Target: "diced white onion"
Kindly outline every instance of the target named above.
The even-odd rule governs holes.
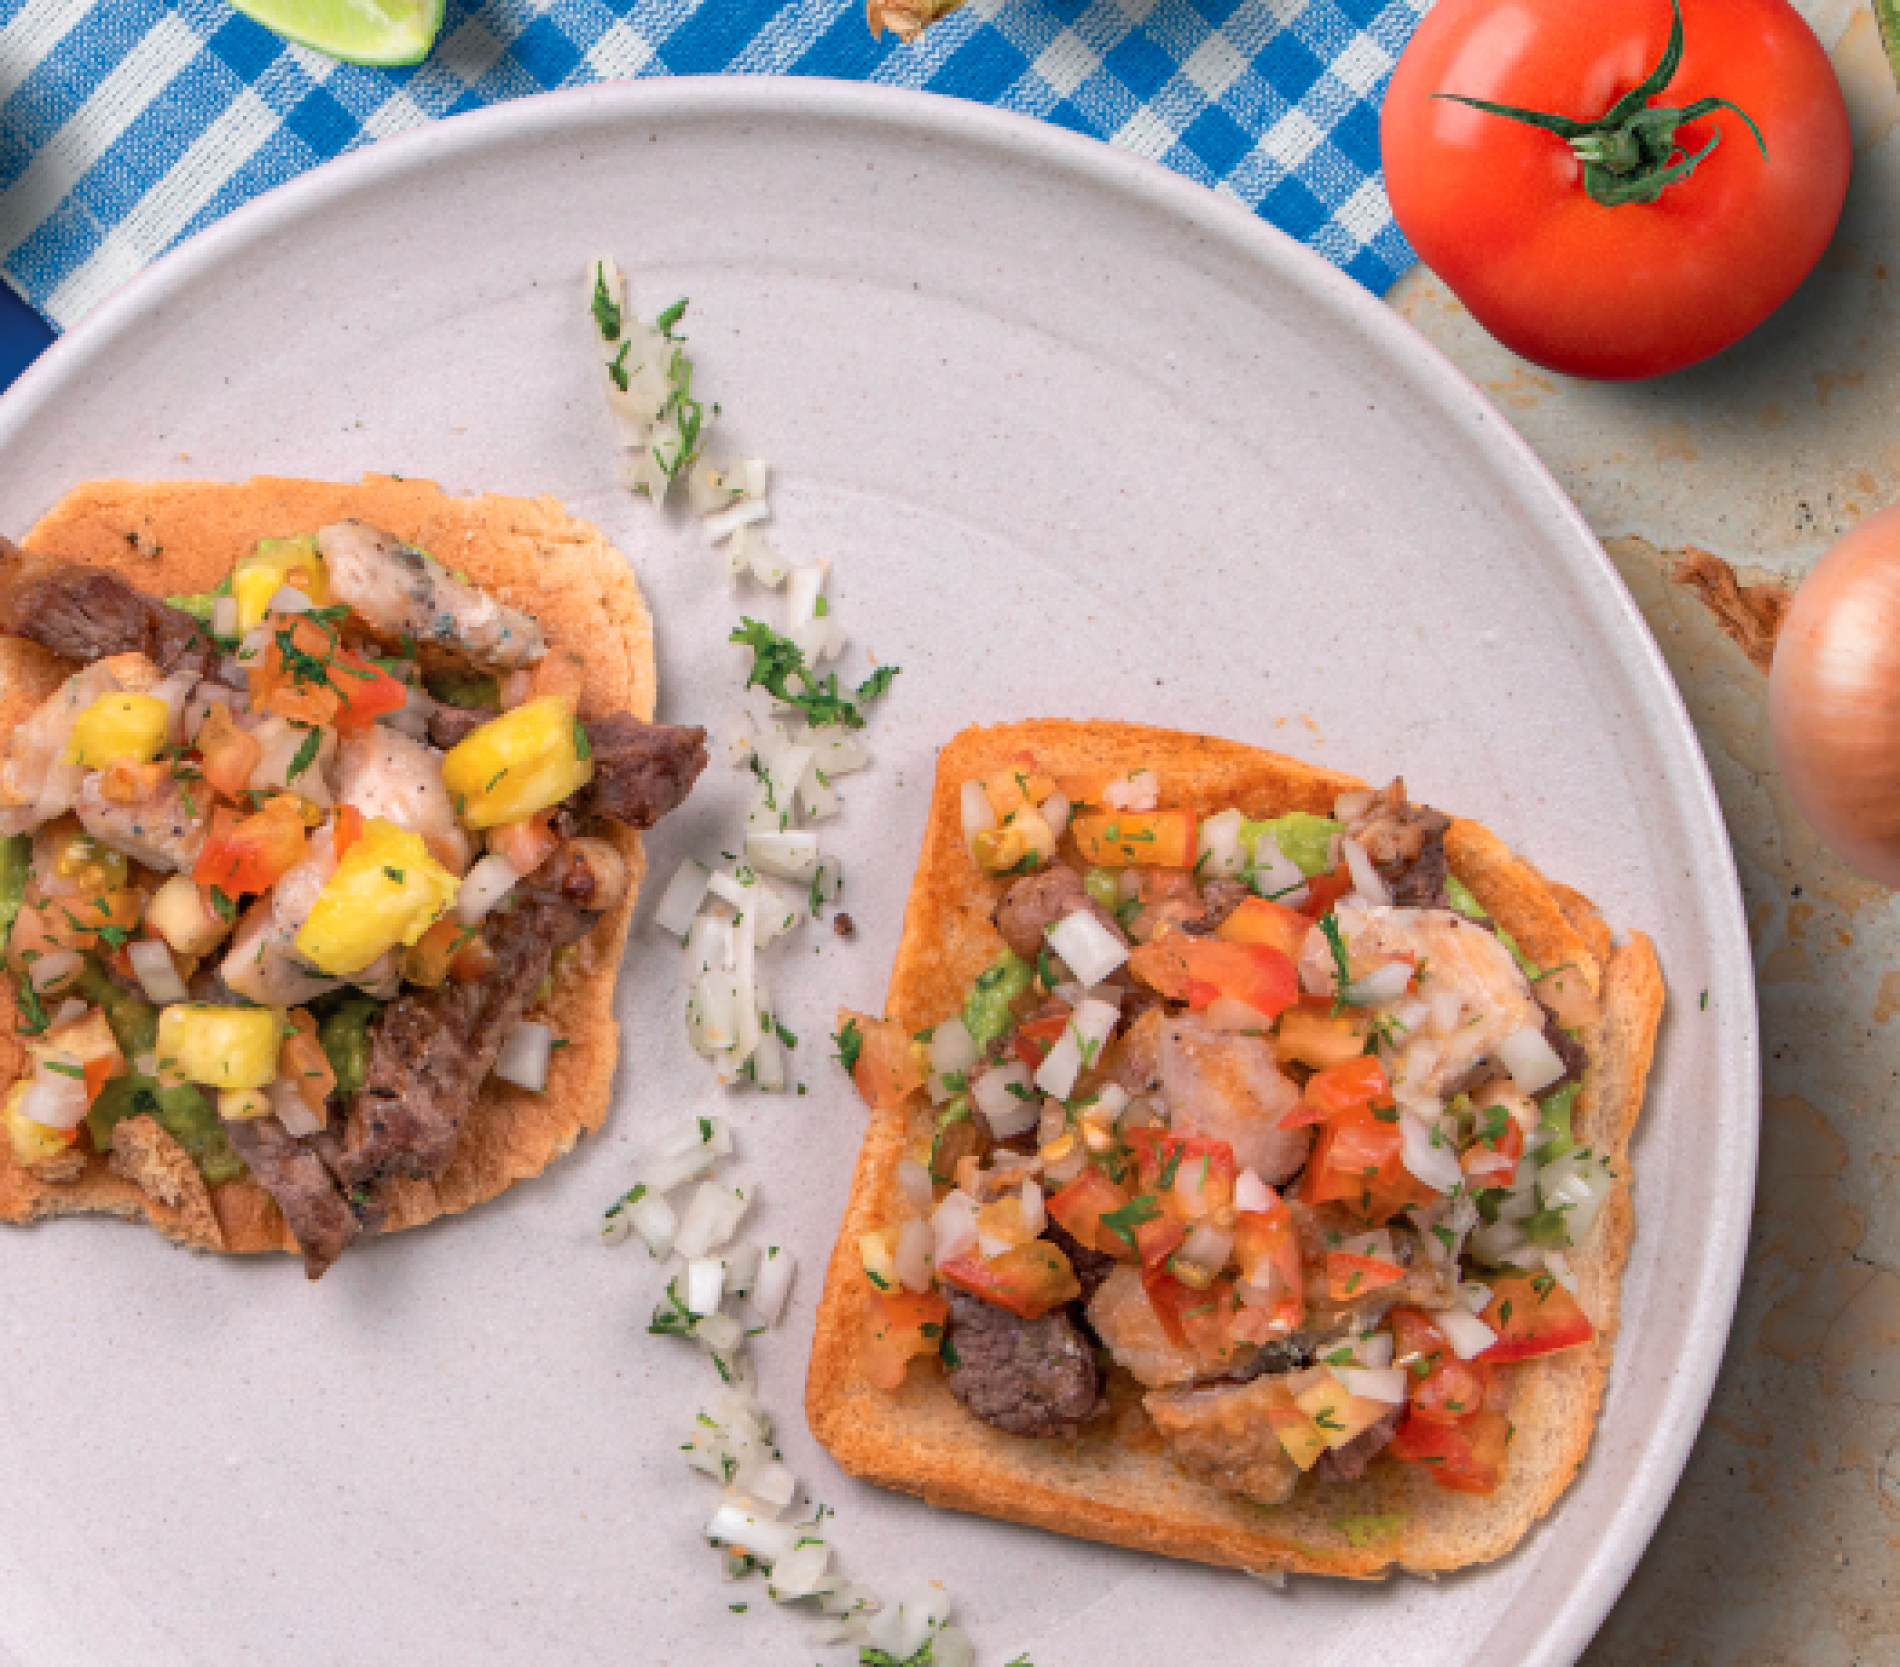
[[[725,1271],[724,1288],[726,1294],[744,1296],[750,1291],[756,1279],[760,1258],[759,1246],[748,1241],[739,1241],[728,1248],[720,1258]]]
[[[46,1072],[42,1063],[33,1076],[20,1104],[20,1115],[47,1128],[66,1130],[76,1127],[86,1116],[89,1106],[82,1078]],[[57,1061],[79,1071],[82,1067],[74,1056],[64,1055]]]
[[[1442,1333],[1455,1354],[1462,1360],[1470,1360],[1484,1353],[1497,1341],[1497,1334],[1477,1316],[1462,1308],[1433,1311],[1430,1317]]]
[[[939,1267],[965,1254],[977,1243],[976,1206],[966,1193],[952,1190],[940,1203],[931,1220],[935,1243],[935,1262]]]
[[[540,1092],[546,1089],[553,1037],[548,1025],[535,1021],[524,1020],[518,1022],[504,1042],[493,1069],[495,1075],[535,1092]]]
[[[1615,1182],[1603,1162],[1573,1152],[1545,1166],[1536,1176],[1536,1186],[1545,1208],[1566,1208],[1564,1219],[1569,1241],[1573,1246],[1587,1242],[1603,1204]]]
[[[1029,1073],[1020,1062],[1011,1061],[987,1072],[975,1079],[971,1091],[977,1107],[982,1113],[994,1139],[1005,1140],[1032,1127],[1038,1120],[1039,1108],[1033,1097],[1025,1098],[1011,1090],[1020,1089],[1026,1093],[1029,1088]]]
[[[790,1252],[782,1246],[767,1246],[762,1256],[756,1281],[750,1299],[752,1306],[768,1324],[776,1323],[785,1309],[794,1273],[794,1260]]]
[[[462,882],[455,906],[457,918],[465,926],[477,926],[519,881],[522,875],[507,858],[497,853],[489,853],[477,859]]]
[[[1544,1255],[1544,1267],[1568,1293],[1574,1296],[1579,1294],[1579,1281],[1565,1254],[1560,1251],[1546,1248]]]
[[[706,1181],[696,1190],[683,1215],[674,1245],[675,1252],[689,1261],[706,1255],[729,1241],[750,1204],[753,1195],[714,1181]]]
[[[1460,1185],[1463,1176],[1455,1150],[1441,1137],[1439,1143],[1433,1143],[1434,1126],[1408,1110],[1400,1110],[1400,1124],[1402,1140],[1401,1161],[1405,1169],[1417,1179],[1436,1191],[1448,1193]]]
[[[1471,1314],[1481,1314],[1489,1305],[1493,1295],[1492,1288],[1479,1282],[1465,1281],[1457,1286],[1457,1304]]]
[[[1192,1228],[1181,1245],[1180,1254],[1189,1262],[1200,1268],[1213,1272],[1224,1267],[1233,1249],[1234,1237],[1232,1232],[1215,1227],[1210,1221],[1201,1221]]]
[[[1020,1204],[1025,1230],[1034,1236],[1040,1236],[1046,1228],[1048,1220],[1042,1189],[1033,1177],[1024,1179],[1020,1196]]]
[[[724,1295],[725,1265],[719,1258],[699,1257],[688,1261],[685,1271],[685,1305],[689,1312],[699,1316],[710,1316],[717,1313]]]
[[[1543,1035],[1540,1027],[1527,1025],[1504,1039],[1496,1049],[1497,1058],[1505,1065],[1517,1087],[1527,1094],[1536,1094],[1561,1078],[1565,1071],[1564,1063]]]
[[[747,500],[705,517],[701,524],[709,544],[715,545],[734,532],[767,520],[770,516],[769,504],[761,500]]]
[[[895,1270],[902,1285],[910,1291],[921,1294],[929,1290],[933,1275],[935,1241],[933,1229],[924,1220],[913,1218],[904,1221],[899,1230],[895,1256]]]
[[[806,831],[780,831],[748,832],[745,839],[745,855],[754,867],[768,874],[794,881],[809,882],[817,870],[819,859],[819,843],[817,834]]]
[[[682,861],[662,895],[653,915],[654,923],[682,938],[686,935],[706,895],[710,878],[710,869],[690,857]]]
[[[1081,908],[1047,928],[1046,935],[1051,947],[1070,968],[1078,982],[1087,988],[1101,983],[1127,961],[1129,950],[1089,909]]]
[[[1103,1048],[1119,1021],[1119,1010],[1111,1004],[1090,999],[1074,1010],[1064,1031],[1042,1063],[1035,1076],[1035,1085],[1044,1093],[1063,1101],[1069,1097],[1082,1070],[1099,1059]]]
[[[1229,809],[1200,821],[1195,872],[1205,878],[1236,877],[1245,872],[1247,858],[1240,839],[1246,818],[1239,809]]]
[[[800,1539],[789,1552],[779,1558],[773,1568],[769,1584],[770,1595],[779,1603],[791,1602],[812,1595],[828,1570],[831,1552],[828,1545],[822,1540],[807,1536]]]
[[[134,940],[127,945],[127,953],[133,972],[149,1000],[159,1006],[189,1002],[189,992],[177,969],[168,946],[162,940]]]
[[[1396,1341],[1391,1331],[1379,1331],[1357,1339],[1355,1353],[1359,1363],[1367,1368],[1378,1370],[1392,1367]]]
[[[897,1166],[897,1180],[906,1204],[919,1216],[927,1216],[935,1206],[934,1185],[929,1170],[914,1158],[903,1158]]]
[[[1405,961],[1392,961],[1375,968],[1349,985],[1346,999],[1357,1004],[1371,1006],[1391,1002],[1403,995],[1413,975],[1413,967]]]
[[[1039,807],[1039,811],[1054,837],[1059,840],[1066,829],[1073,809],[1072,802],[1067,795],[1059,791],[1050,795]]]
[[[309,612],[313,606],[310,597],[300,589],[289,585],[282,585],[272,595],[266,605],[266,614],[300,614]]]
[[[807,624],[817,617],[817,603],[823,592],[830,565],[826,560],[813,563],[794,566],[791,570],[786,587],[787,629],[794,629]]]
[[[1309,889],[1304,873],[1281,849],[1271,833],[1263,833],[1256,844],[1254,852],[1254,867],[1251,878],[1254,889],[1258,894],[1280,902],[1287,907],[1297,907],[1307,900]]]
[[[795,1525],[776,1522],[736,1501],[724,1501],[706,1527],[706,1538],[715,1545],[741,1548],[761,1563],[771,1565],[790,1552],[803,1532]]]
[[[211,621],[211,630],[215,635],[228,639],[237,636],[239,614],[236,596],[220,596],[213,601]]]
[[[1265,1213],[1273,1207],[1274,1195],[1271,1190],[1252,1169],[1241,1170],[1236,1180],[1234,1194],[1234,1205],[1237,1211],[1245,1213]]]
[[[954,1017],[936,1025],[929,1046],[930,1069],[940,1076],[966,1071],[981,1058],[980,1050],[961,1017]]]
[[[1392,902],[1391,892],[1364,849],[1356,839],[1348,837],[1341,840],[1341,852],[1344,858],[1356,892],[1373,906],[1390,906]]]
[[[84,956],[72,950],[54,950],[41,955],[30,964],[29,979],[35,990],[43,994],[61,985],[82,971],[85,965]]]
[[[1480,1228],[1471,1235],[1470,1246],[1473,1255],[1483,1264],[1496,1267],[1511,1266],[1522,1268],[1535,1259],[1528,1254],[1534,1249],[1526,1232],[1514,1222],[1499,1221]]]
[[[1159,800],[1159,779],[1151,769],[1140,767],[1108,783],[1104,793],[1105,803],[1112,809],[1131,812],[1150,812],[1157,808]]]
[[[960,791],[961,821],[966,843],[972,841],[977,834],[993,830],[997,825],[997,816],[980,780],[971,780],[963,783]]]
[[[636,1202],[625,1207],[623,1213],[633,1231],[641,1237],[654,1258],[664,1258],[670,1251],[679,1226],[677,1215],[663,1196],[653,1191],[649,1191]]]
[[[1401,1368],[1374,1369],[1363,1367],[1335,1366],[1328,1368],[1347,1391],[1354,1396],[1395,1406],[1404,1404],[1407,1397],[1407,1372]]]
[[[773,1030],[762,1026],[760,1035],[751,1055],[752,1082],[762,1092],[781,1092],[787,1086],[786,1051]]]

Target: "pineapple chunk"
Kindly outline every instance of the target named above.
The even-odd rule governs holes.
[[[560,803],[592,779],[595,767],[585,732],[567,700],[557,695],[533,699],[476,729],[447,754],[442,774],[463,823],[473,830],[521,820]]]
[[[20,1109],[31,1083],[23,1078],[13,1084],[0,1108],[0,1116],[4,1117],[10,1150],[15,1161],[25,1169],[54,1163],[65,1157],[71,1148],[75,1137],[71,1131],[50,1128],[26,1117]]]
[[[321,971],[337,977],[359,972],[396,945],[412,946],[454,905],[462,881],[431,855],[421,836],[379,817],[370,820],[362,833],[348,848],[295,938],[297,952]]]
[[[223,1121],[244,1121],[260,1119],[271,1114],[272,1106],[269,1096],[255,1088],[221,1090],[217,1097],[217,1113]]]
[[[265,1087],[275,1079],[284,1019],[276,1009],[198,1004],[175,1004],[161,1009],[156,1046],[160,1073],[168,1080],[180,1079],[221,1089],[252,1089]]]
[[[1326,1436],[1282,1387],[1280,1395],[1270,1404],[1267,1414],[1269,1424],[1285,1451],[1303,1471],[1310,1470],[1327,1448]]]
[[[894,1292],[899,1288],[900,1282],[895,1263],[896,1228],[887,1228],[862,1234],[859,1239],[860,1260],[867,1276],[879,1291]]]
[[[1352,1395],[1325,1366],[1316,1366],[1287,1380],[1297,1408],[1309,1418],[1330,1448],[1339,1449],[1393,1410],[1388,1403]]]
[[[167,742],[170,714],[167,702],[155,696],[129,693],[110,693],[99,698],[75,719],[65,754],[65,762],[96,771],[118,762],[145,764],[157,758]]]
[[[330,596],[327,575],[313,536],[304,538],[260,540],[255,553],[240,560],[232,576],[232,593],[237,602],[239,633],[246,632],[264,621],[271,598],[285,585],[293,585],[319,606],[329,603]]]
[[[188,875],[175,874],[165,881],[151,899],[146,911],[145,922],[177,955],[200,957],[209,953],[230,933],[232,926],[207,904],[202,891]]]

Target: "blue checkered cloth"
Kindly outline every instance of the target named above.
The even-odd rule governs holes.
[[[1377,106],[1394,61],[1430,0],[974,0],[909,47],[870,36],[860,0],[451,0],[439,43],[424,65],[395,71],[343,65],[292,45],[214,0],[0,0],[0,272],[51,321],[65,327],[171,246],[245,202],[323,161],[421,123],[546,90],[633,77],[727,72],[835,77],[930,90],[1022,112],[1129,149],[1236,199],[1380,293],[1414,260],[1391,218],[1378,167]]]

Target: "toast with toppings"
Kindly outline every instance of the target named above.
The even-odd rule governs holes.
[[[313,1279],[355,1240],[463,1211],[538,1173],[604,1120],[616,1058],[613,986],[644,865],[639,832],[682,800],[705,761],[703,731],[656,725],[652,620],[628,565],[601,533],[548,498],[451,497],[431,483],[373,475],[354,485],[262,477],[242,484],[96,482],[69,493],[15,548],[0,540],[0,893],[9,975],[0,998],[0,1222],[97,1212],[144,1219],[181,1244],[228,1252],[301,1251]]]
[[[871,1116],[821,1304],[806,1393],[811,1428],[848,1471],[931,1502],[1212,1565],[1357,1577],[1451,1570],[1504,1556],[1557,1501],[1588,1451],[1617,1332],[1618,1286],[1633,1234],[1629,1144],[1643,1100],[1664,990],[1648,938],[1618,939],[1585,897],[1544,877],[1479,824],[1411,805],[1403,793],[1237,743],[1130,724],[1039,721],[966,731],[945,748],[883,1017],[844,1014],[839,1037]]]

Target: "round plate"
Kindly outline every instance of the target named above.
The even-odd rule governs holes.
[[[1684,710],[1633,605],[1576,513],[1497,412],[1410,329],[1316,257],[1216,196],[1104,146],[959,102],[818,81],[656,81],[521,101],[380,144],[237,212],[116,294],[0,400],[0,526],[23,530],[70,485],[92,477],[433,476],[452,489],[554,494],[607,529],[638,570],[658,617],[664,716],[719,725],[735,711],[741,652],[722,644],[742,611],[779,619],[778,597],[729,591],[696,527],[623,492],[591,361],[584,262],[616,253],[643,314],[690,295],[686,332],[724,444],[773,461],[774,540],[793,559],[834,561],[836,609],[859,648],[904,668],[869,732],[877,757],[826,838],[844,856],[854,941],[809,929],[776,963],[807,1095],[734,1099],[742,1154],[763,1178],[762,1228],[802,1258],[790,1320],[756,1346],[788,1459],[828,1506],[845,1568],[886,1592],[941,1577],[988,1661],[1103,1662],[1284,1660],[1551,1663],[1579,1652],[1639,1557],[1690,1448],[1725,1340],[1748,1222],[1758,1113],[1750,961],[1724,827]],[[1584,1473],[1545,1525],[1498,1567],[1433,1584],[1259,1583],[933,1509],[850,1481],[812,1443],[799,1410],[810,1322],[864,1119],[827,1046],[837,1004],[880,1005],[939,745],[964,724],[1029,715],[1139,719],[1257,742],[1381,780],[1402,771],[1417,798],[1473,816],[1659,945],[1673,1000],[1638,1148],[1638,1230],[1611,1393]],[[677,1449],[716,1387],[703,1355],[643,1330],[657,1284],[643,1251],[593,1242],[644,1128],[722,1100],[684,1041],[674,947],[641,914],[621,987],[624,1066],[605,1134],[490,1208],[355,1252],[316,1288],[293,1262],[202,1259],[104,1221],[1,1232],[0,1645],[22,1664],[291,1662],[810,1659],[806,1622],[721,1579],[700,1535],[715,1498]],[[749,782],[719,765],[651,844],[659,879],[688,850],[732,850]]]

